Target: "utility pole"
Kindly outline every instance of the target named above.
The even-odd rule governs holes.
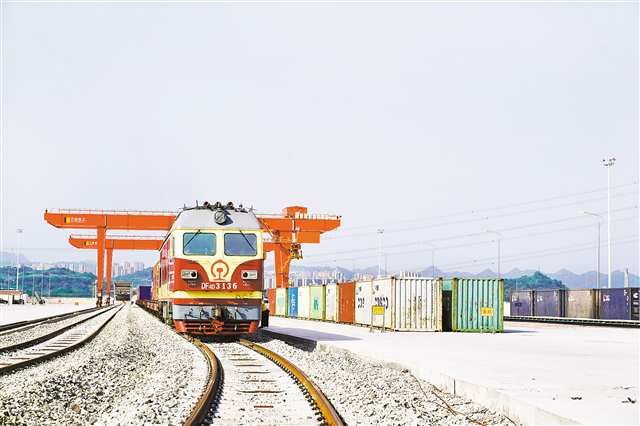
[[[502,278],[501,277],[500,265],[501,247],[501,243],[502,235],[500,232],[493,230],[486,230],[487,233],[492,233],[497,235],[498,236],[497,243],[497,267],[498,279]]]
[[[596,217],[598,218],[597,227],[598,231],[597,236],[597,269],[596,267],[597,273],[597,288],[600,289],[600,257],[601,235],[601,225],[602,215],[586,211],[583,211],[583,214]]]
[[[382,268],[382,260],[383,254],[382,256],[383,248],[383,237],[384,229],[381,228],[377,230],[377,232],[379,236],[379,253],[378,258],[378,278],[382,277],[381,276]]]
[[[607,189],[608,187],[607,208],[608,210],[607,217],[608,259],[608,288],[611,288],[612,284],[612,258],[611,235],[611,170],[615,163],[616,159],[613,157],[607,159],[603,159],[603,164],[607,169]]]
[[[17,244],[16,265],[16,291],[20,290],[19,289],[19,280],[20,258],[20,237],[23,232],[23,229],[19,228],[17,230]]]

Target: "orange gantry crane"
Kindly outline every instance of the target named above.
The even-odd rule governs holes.
[[[106,230],[125,230],[129,231],[136,230],[164,231],[169,230],[175,219],[177,212],[155,211],[131,211],[62,209],[54,211],[45,210],[44,217],[45,221],[57,228],[70,229],[91,229],[96,231],[97,257],[97,305],[102,306],[102,292],[106,243]]]
[[[71,229],[96,229],[95,246],[97,253],[97,304],[101,305],[107,230],[166,231],[170,229],[178,212],[168,211],[130,211],[62,209],[54,211],[45,211],[44,220],[56,228]],[[302,258],[301,243],[320,243],[320,234],[339,228],[341,221],[340,216],[330,215],[312,215],[307,213],[307,208],[299,206],[284,207],[281,215],[263,214],[257,215],[265,230],[271,234],[271,241],[265,242],[265,251],[273,251],[275,259],[276,287],[284,287],[288,285],[289,268],[291,260]]]
[[[144,236],[118,236],[110,235],[105,239],[106,263],[106,305],[110,304],[110,293],[112,277],[112,260],[113,250],[152,250],[159,251],[164,240],[162,237]],[[97,249],[98,245],[98,240],[97,235],[71,235],[68,242],[73,246],[80,249]]]

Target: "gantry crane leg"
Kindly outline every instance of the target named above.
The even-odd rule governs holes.
[[[110,303],[110,293],[112,278],[112,261],[113,249],[109,247],[106,250],[106,304],[109,305]]]
[[[96,306],[102,306],[102,290],[103,286],[104,266],[105,249],[106,229],[105,227],[98,227],[97,230],[97,294]]]

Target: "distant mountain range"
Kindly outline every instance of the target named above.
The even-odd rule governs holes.
[[[597,273],[594,271],[590,271],[580,274],[575,273],[567,269],[562,269],[554,273],[542,272],[547,276],[553,279],[561,281],[563,285],[569,288],[595,288],[597,284]],[[445,271],[435,268],[435,274],[432,266],[418,272],[423,276],[434,276],[447,278],[452,277],[482,278],[495,277],[499,274],[491,269],[486,269],[477,273],[473,273],[462,271]],[[339,267],[337,269],[346,279],[352,279],[355,274],[364,274],[377,275],[378,271],[378,267],[371,267],[360,269],[351,270]],[[517,278],[534,275],[538,271],[531,269],[524,269],[514,268],[505,273],[501,273],[503,278]],[[311,267],[297,266],[294,264],[291,268],[291,272],[307,272],[305,273],[334,271],[336,268],[332,268],[328,266]],[[612,287],[624,287],[624,272],[617,270],[612,273]],[[629,282],[631,286],[638,286],[640,282],[637,275],[629,273]],[[600,277],[600,287],[607,287],[607,274],[601,272]],[[386,271],[381,272],[386,275]],[[269,269],[274,268],[271,265]]]

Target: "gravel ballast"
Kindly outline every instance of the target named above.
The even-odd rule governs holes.
[[[463,398],[441,391],[425,381],[417,379],[406,370],[398,370],[345,353],[336,354],[307,348],[303,350],[259,333],[252,338],[258,343],[288,359],[307,374],[322,390],[349,425],[422,425],[426,424],[435,425],[467,424],[493,425],[498,424],[513,425],[513,422],[504,416],[488,410]]]
[[[178,335],[171,329],[137,306],[126,305],[95,339],[81,348],[59,358],[0,377],[0,425],[85,424],[124,425],[135,424],[180,424],[187,417],[203,390],[206,382],[208,370],[205,358],[196,347]],[[100,321],[100,316],[87,322]]]

